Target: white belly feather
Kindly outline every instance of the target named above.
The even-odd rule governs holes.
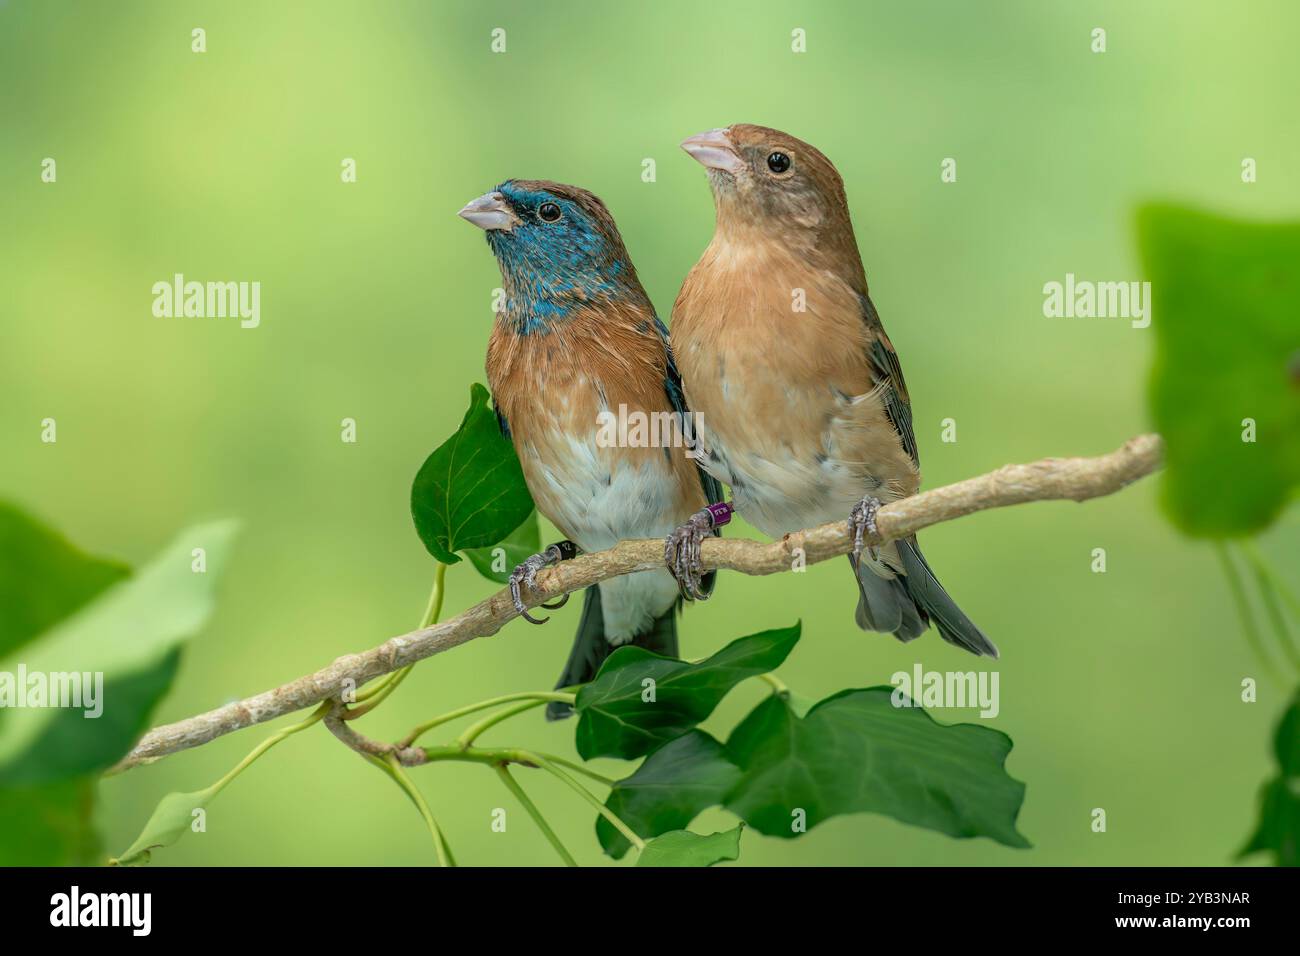
[[[880,401],[876,391],[853,397],[833,396],[841,413],[830,418],[813,452],[795,453],[790,444],[773,435],[763,448],[738,447],[709,426],[709,416],[704,415],[698,426],[706,455],[700,463],[714,476],[731,487],[736,508],[744,519],[761,531],[774,537],[844,518],[865,495],[875,495],[885,502],[899,498],[897,490],[871,476],[871,463],[853,459],[846,446],[860,447],[854,432],[861,429],[861,406]],[[809,443],[801,442],[803,449],[811,448]]]
[[[614,460],[623,450],[596,446],[594,435],[582,439],[567,437],[568,450],[558,461],[542,462],[531,446],[522,451],[531,458],[525,467],[532,493],[541,511],[588,553],[610,548],[622,540],[637,538],[663,538],[683,520],[671,471],[662,456],[644,456],[640,465],[630,464],[624,456]],[[672,607],[680,589],[666,569],[624,575],[600,583],[606,637],[614,645],[625,643]]]

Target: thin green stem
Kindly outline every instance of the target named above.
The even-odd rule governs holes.
[[[480,748],[476,747],[462,748],[454,744],[422,748],[427,762],[452,761],[493,764],[504,762],[517,763],[533,766],[536,757],[582,774],[607,787],[612,787],[617,781],[553,754],[531,751],[526,753],[513,748]]]
[[[465,706],[433,718],[415,727],[399,745],[399,749],[411,746],[418,738],[431,729],[484,709],[521,700],[546,701],[556,700],[573,703],[576,695],[560,692],[520,692],[494,698]]]
[[[389,674],[379,683],[357,695],[356,703],[365,705],[349,711],[348,719],[354,719],[374,709],[395,690],[410,673],[415,665],[409,665],[399,670]],[[434,580],[424,614],[417,629],[427,628],[438,621],[443,605],[445,593],[445,576],[448,565],[441,562],[436,562]]]
[[[414,667],[414,665],[408,665],[403,668],[388,675],[381,684],[358,696],[357,700],[360,705],[348,710],[346,720],[355,719],[374,709],[393,693]]]
[[[1251,541],[1242,541],[1239,545],[1241,551],[1254,571],[1264,607],[1285,654],[1294,669],[1300,671],[1300,653],[1293,641],[1281,607],[1278,602],[1279,594],[1288,603],[1293,613],[1300,617],[1294,598]]]
[[[1275,593],[1267,576],[1256,566],[1256,581],[1266,613],[1276,633],[1278,642],[1282,648],[1284,656],[1288,659],[1292,667],[1300,672],[1300,654],[1294,645]]]
[[[577,793],[639,850],[645,846],[644,841],[619,817],[572,777],[560,770],[557,764],[586,775],[607,786],[612,786],[617,782],[555,755],[510,748],[461,748],[457,744],[422,748],[427,762],[454,761],[480,763],[499,768],[511,763],[542,769],[558,778]]]
[[[445,577],[448,565],[440,561],[436,563],[434,581],[426,608],[418,629],[423,629],[437,622],[440,616],[445,596]]]
[[[1287,682],[1276,668],[1259,637],[1254,618],[1242,581],[1225,544],[1216,542],[1215,548],[1234,599],[1242,624],[1243,632],[1249,645],[1266,673],[1279,685],[1285,686]]]
[[[277,744],[285,739],[310,727],[320,721],[330,710],[333,702],[325,701],[308,717],[298,723],[285,728],[268,737],[259,744],[231,770],[208,789],[214,797],[217,794],[260,757]]]
[[[459,761],[492,765],[505,761],[515,762],[515,751],[503,748],[470,748],[463,750],[454,745],[441,745],[421,748],[425,756],[425,763],[432,763],[444,761]]]
[[[1248,540],[1239,541],[1240,548],[1255,565],[1270,579],[1275,589],[1296,617],[1300,619],[1300,600],[1259,552],[1252,541]]]
[[[763,681],[771,686],[776,694],[786,696],[790,695],[790,688],[782,681],[773,674],[769,673],[764,673],[757,676]]]
[[[333,701],[324,701],[305,719],[281,730],[265,739],[252,750],[233,768],[213,784],[203,790],[198,792],[204,804],[215,798],[223,789],[266,752],[283,740],[316,724],[329,712],[333,705]],[[132,854],[131,859],[137,859],[142,856],[147,861],[150,853],[146,850],[141,853]],[[109,865],[120,865],[120,860],[109,859]]]
[[[646,843],[621,819],[577,781],[541,755],[527,751],[516,751],[517,756],[525,762],[532,763],[550,773],[562,781],[587,802],[632,844],[639,851],[644,849]]]
[[[456,744],[463,749],[471,746],[480,735],[490,728],[510,718],[541,706],[546,701],[538,699],[527,700],[486,717],[467,728],[457,739]]]
[[[205,803],[214,798],[230,783],[260,757],[277,744],[290,736],[308,728],[317,723],[327,714],[332,706],[332,701],[325,701],[320,704],[314,712],[302,721],[281,730],[262,741],[232,769],[212,785],[199,792],[204,795]],[[117,861],[109,861],[115,865]]]
[[[456,865],[450,849],[426,802],[418,789],[405,773],[394,755],[390,754],[386,760],[370,754],[362,754],[366,759],[376,765],[393,779],[417,808],[429,829],[434,843],[436,856],[440,867],[452,867]]]
[[[574,867],[578,865],[548,823],[540,811],[509,772],[506,764],[497,764],[495,770],[505,785],[522,805],[561,858],[566,866]]]
[[[578,763],[553,754],[538,752],[539,756],[554,764],[581,774],[609,788],[614,787],[618,781],[613,778],[598,773]]]

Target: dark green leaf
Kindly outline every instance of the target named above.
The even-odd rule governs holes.
[[[1296,696],[1282,716],[1275,738],[1275,753],[1280,770],[1278,776],[1264,785],[1260,798],[1261,803],[1260,818],[1255,832],[1239,855],[1243,857],[1258,852],[1272,852],[1276,864],[1283,866],[1300,866],[1300,695]]]
[[[772,630],[737,639],[704,661],[694,664],[660,656],[635,646],[620,647],[607,658],[596,677],[579,691],[575,705],[579,718],[576,730],[576,747],[585,760],[604,755],[634,759],[683,734],[705,719],[732,687],[744,679],[773,670],[781,664],[799,639],[800,625]]]
[[[1139,215],[1139,239],[1156,306],[1152,319],[1157,349],[1150,394],[1154,423],[1166,441],[1163,499],[1172,520],[1187,533],[1200,536],[1234,536],[1261,530],[1273,521],[1300,482],[1300,267],[1300,224],[1247,223],[1160,204],[1144,208]],[[1255,442],[1243,441],[1244,419],[1255,420]]]
[[[411,508],[416,530],[428,551],[441,562],[452,565],[461,559],[456,551],[494,546],[519,526],[534,507],[511,441],[501,434],[497,418],[489,405],[488,392],[481,384],[472,385],[470,406],[457,432],[427,458],[412,484]]]
[[[614,785],[605,805],[643,838],[654,837],[672,830],[683,829],[704,809],[720,804],[740,777],[740,770],[727,759],[723,746],[708,734],[697,729],[667,743],[649,755],[634,773]],[[606,853],[620,859],[631,845],[603,816],[597,816],[597,837]]]
[[[49,721],[29,747],[29,752],[40,757],[0,771],[0,783],[66,779],[91,771],[106,769],[118,760],[148,728],[155,705],[168,691],[179,669],[181,648],[177,646],[147,666],[115,675],[105,674],[102,696],[105,703],[101,715],[93,720],[85,718],[81,709],[65,708],[51,711]],[[101,755],[92,765],[92,756],[97,753]]]
[[[709,835],[700,835],[684,830],[671,831],[648,841],[638,858],[636,865],[648,867],[707,867],[723,861],[736,860],[739,856],[739,841],[743,824],[731,830]]]
[[[1005,733],[974,725],[940,725],[921,708],[893,706],[891,687],[843,691],[820,702],[801,719],[778,694],[766,699],[733,731],[727,743],[727,755],[744,773],[724,805],[764,834],[786,838],[798,837],[800,821],[809,829],[838,814],[876,812],[956,837],[986,836],[1014,848],[1031,845],[1015,828],[1025,786],[1007,775],[1003,765],[1012,745]]]
[[[464,554],[484,577],[502,584],[508,583],[512,569],[526,559],[541,550],[537,516],[534,510],[513,532],[492,546],[465,550]]]

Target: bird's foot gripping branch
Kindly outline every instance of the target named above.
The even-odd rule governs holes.
[[[394,693],[415,662],[495,632],[518,615],[508,588],[441,622],[448,568],[467,559],[482,574],[507,585],[512,567],[540,549],[537,524],[512,451],[492,421],[485,390],[476,386],[462,428],[430,456],[414,482],[412,505],[417,531],[436,560],[433,591],[419,628],[269,691],[136,736],[177,670],[181,642],[200,628],[211,605],[212,580],[229,559],[230,525],[191,529],[155,562],[136,573],[84,555],[16,510],[0,513],[22,565],[48,569],[23,633],[6,637],[50,670],[67,669],[67,653],[105,672],[105,696],[117,709],[114,722],[76,721],[84,746],[56,753],[41,746],[66,711],[15,711],[0,727],[0,800],[9,800],[8,786],[44,787],[50,800],[88,811],[94,780],[298,711],[309,713],[263,740],[231,771],[205,789],[165,795],[137,840],[117,856],[118,863],[139,863],[191,830],[203,811],[241,772],[279,743],[318,724],[391,778],[415,806],[433,838],[434,859],[451,865],[450,843],[415,781],[447,763],[478,763],[497,776],[566,864],[575,859],[523,786],[534,772],[555,778],[592,810],[598,840],[607,854],[619,858],[632,847],[645,865],[705,865],[737,857],[741,827],[792,839],[835,815],[871,811],[957,837],[984,836],[1012,847],[1029,845],[1015,827],[1024,788],[1003,769],[1012,741],[987,727],[940,725],[918,706],[900,706],[893,687],[846,689],[815,702],[789,690],[773,673],[801,641],[799,624],[737,638],[707,658],[693,662],[635,647],[616,649],[583,686],[507,694],[433,716],[394,742],[374,740],[358,730],[358,721]],[[1084,499],[1113,492],[1159,467],[1160,441],[1144,435],[1097,459],[1052,459],[1010,467],[881,507],[870,544],[880,544],[973,511],[1041,499]],[[699,554],[703,567],[768,575],[851,552],[856,543],[843,521],[792,534],[771,543],[705,537]],[[663,540],[637,540],[543,569],[523,595],[530,608],[615,576],[663,566]],[[509,721],[555,702],[573,708],[576,757],[484,742]],[[765,685],[750,713],[722,735],[699,726],[737,685]],[[724,807],[737,825],[712,834],[689,833],[687,826],[707,807]],[[91,862],[89,831],[80,831],[60,861]],[[587,765],[598,758],[641,762],[629,772],[611,774]],[[460,471],[447,467],[452,458],[474,464]],[[434,737],[457,723],[457,737]]]

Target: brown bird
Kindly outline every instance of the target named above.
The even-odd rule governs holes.
[[[753,525],[773,537],[847,516],[858,545],[850,556],[860,592],[856,620],[863,629],[891,633],[904,642],[915,638],[932,622],[945,640],[976,654],[998,655],[994,645],[948,596],[921,554],[914,536],[862,553],[862,539],[881,504],[917,493],[921,479],[909,397],[898,359],[870,297],[840,175],[823,153],[793,136],[766,127],[740,124],[688,138],[682,147],[706,168],[717,210],[714,238],[685,280],[672,312],[671,343],[696,420],[706,470],[732,488],[736,509]],[[715,523],[703,510],[666,539],[667,564],[690,594],[699,573],[699,540]]]

